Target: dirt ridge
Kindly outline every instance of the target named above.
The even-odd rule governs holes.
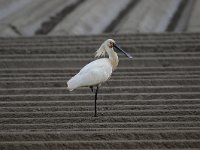
[[[41,36],[35,37],[5,38],[0,38],[0,131],[0,149],[50,149],[130,149],[165,149],[169,148],[174,149],[196,149],[200,148],[200,136],[199,132],[200,128],[200,63],[199,46],[200,37],[200,33],[173,33],[167,33],[165,34],[124,34],[114,35],[108,34],[85,36],[45,37]],[[93,59],[93,55],[98,45],[107,38],[112,37],[118,41],[122,47],[131,53],[135,57],[131,61],[120,54],[119,68],[113,74],[110,80],[101,87],[97,103],[98,117],[93,118],[94,110],[94,94],[87,88],[80,88],[70,94],[66,89],[66,81],[77,72],[80,68]]]

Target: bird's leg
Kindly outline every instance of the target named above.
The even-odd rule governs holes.
[[[97,97],[99,86],[97,86],[95,94],[95,112],[94,117],[98,117],[97,116],[96,103]]]
[[[91,91],[93,92],[93,86],[90,86]]]

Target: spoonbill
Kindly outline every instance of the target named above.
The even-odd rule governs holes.
[[[97,114],[96,105],[97,96],[99,88],[100,85],[105,82],[110,78],[112,73],[117,67],[119,62],[117,53],[115,52],[113,48],[115,48],[124,53],[127,57],[132,58],[132,56],[124,51],[123,49],[119,47],[113,39],[108,39],[104,42],[103,42],[99,49],[96,52],[95,58],[96,57],[106,56],[105,55],[106,51],[109,57],[110,58],[103,58],[97,59],[91,62],[82,68],[79,73],[72,77],[67,83],[67,88],[69,91],[73,91],[75,89],[79,87],[90,87],[90,88],[93,93],[93,88],[95,85],[96,89],[95,94],[95,99],[94,103],[95,109],[94,115],[96,118]]]

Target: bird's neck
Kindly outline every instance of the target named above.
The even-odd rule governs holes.
[[[109,59],[112,65],[113,69],[113,71],[117,68],[118,64],[119,61],[118,56],[116,52],[113,51],[115,50],[111,50],[107,51],[107,52],[109,56]]]

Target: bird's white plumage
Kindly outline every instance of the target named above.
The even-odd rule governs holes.
[[[78,74],[77,74],[73,77],[67,82],[68,86],[68,89],[71,91],[79,87],[86,86],[98,85],[104,82],[109,79],[112,73],[112,65],[109,59],[107,58],[102,58],[91,62],[82,68]]]
[[[113,46],[115,42],[113,39],[109,39],[107,40],[101,44],[100,48],[96,51],[96,53],[95,57],[100,57],[105,55],[106,52],[110,58],[104,58],[98,59],[89,63],[80,70],[80,72],[70,79],[67,83],[68,87],[66,88],[71,91],[79,87],[88,86],[98,86],[109,79],[111,75],[113,70],[115,70],[118,64],[118,57],[116,52],[114,52]]]
[[[71,91],[79,87],[81,87],[86,86],[91,88],[93,92],[93,86],[96,86],[95,97],[95,112],[94,116],[96,117],[97,116],[96,103],[99,86],[104,82],[108,80],[110,77],[113,71],[117,68],[119,60],[118,57],[117,53],[114,51],[113,47],[117,48],[119,50],[124,53],[127,57],[132,58],[132,56],[131,56],[118,46],[116,44],[114,40],[113,39],[109,39],[107,40],[101,44],[100,48],[96,51],[96,53],[95,57],[98,57],[105,56],[105,53],[107,53],[109,57],[110,58],[102,58],[91,62],[85,66],[80,70],[80,72],[70,79],[67,83],[68,87],[66,88]]]

